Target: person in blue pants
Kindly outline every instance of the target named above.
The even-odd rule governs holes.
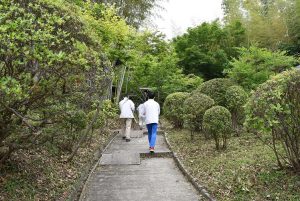
[[[160,108],[159,104],[155,101],[154,102],[155,95],[156,94],[150,91],[148,93],[148,99],[144,104],[144,110],[145,122],[147,127],[148,133],[149,149],[151,153],[153,153],[155,148],[157,131],[159,119],[160,112]]]

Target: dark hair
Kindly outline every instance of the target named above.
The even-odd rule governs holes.
[[[150,99],[154,99],[155,97],[155,93],[150,91],[148,91],[148,98]]]
[[[129,98],[129,94],[127,93],[123,95],[123,98],[127,97],[128,98]]]

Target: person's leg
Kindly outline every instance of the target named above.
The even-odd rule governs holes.
[[[152,124],[148,124],[146,125],[148,132],[148,136],[149,148],[150,146],[151,139],[152,129]]]
[[[142,117],[142,128],[145,128],[146,124],[145,123],[145,117]]]
[[[121,135],[123,139],[127,138],[125,137],[126,127],[126,119],[122,118],[120,119],[121,123],[121,127],[122,125],[121,130]]]
[[[156,143],[156,139],[157,131],[158,124],[157,123],[153,123],[152,126],[152,131],[151,136],[150,147],[154,148]]]
[[[128,118],[126,120],[126,128],[125,135],[126,139],[130,139],[130,133],[131,129],[132,119]]]
[[[139,126],[141,131],[143,127],[143,123],[142,118],[143,117],[139,116]]]

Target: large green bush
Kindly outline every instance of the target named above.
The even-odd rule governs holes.
[[[226,149],[227,145],[227,140],[230,136],[231,130],[231,115],[229,111],[225,107],[219,106],[214,106],[206,111],[203,117],[203,125],[205,132],[206,132],[212,136],[215,141],[216,145],[216,149],[219,150],[220,148],[220,141],[221,139],[223,143],[221,148]]]
[[[258,85],[263,83],[268,80],[271,76],[279,73],[294,66],[298,60],[291,56],[286,56],[286,52],[273,52],[269,50],[252,46],[253,47],[247,48],[240,48],[240,56],[238,59],[234,59],[231,63],[231,68],[227,70],[228,76],[241,86],[248,90],[255,89]]]
[[[252,93],[250,98],[246,105],[245,111],[246,113],[246,126],[258,136],[273,149],[279,166],[283,167],[286,162],[288,166],[294,167],[293,169],[299,172],[300,170],[300,93],[300,70],[291,70],[278,75],[269,80],[265,83],[258,87],[256,91]]]
[[[81,7],[77,6],[70,1],[60,0],[27,0],[23,1],[13,0],[0,0],[0,7],[0,145],[0,163],[6,161],[12,153],[20,149],[34,148],[47,142],[54,142],[61,139],[68,139],[70,132],[77,133],[71,137],[74,142],[73,147],[79,143],[86,126],[85,114],[91,111],[93,103],[102,101],[110,87],[113,70],[113,63],[117,52],[121,58],[123,52],[118,52],[116,46],[122,46],[131,29],[122,18],[117,17],[114,10],[89,1],[83,3]],[[125,51],[125,47],[120,48]]]
[[[198,93],[194,93],[193,95],[188,98],[184,101],[184,123],[187,128],[191,131],[191,136],[193,139],[193,132],[198,131],[202,130],[202,126],[203,116],[206,110],[212,107],[215,103],[213,99],[212,99],[208,96],[204,94]]]
[[[210,80],[203,83],[195,90],[196,93],[200,93],[199,92],[207,95],[213,99],[217,105],[226,106],[226,102],[225,95],[226,91],[229,87],[234,85],[234,82],[229,79],[225,78],[216,78],[211,80]]]
[[[226,103],[226,108],[231,112],[232,118],[232,125],[234,129],[238,132],[239,128],[238,130],[239,125],[242,125],[244,118],[244,111],[243,107],[245,104],[247,100],[248,95],[242,87],[238,86],[235,85],[228,88],[225,95]]]
[[[189,95],[189,93],[179,92],[168,95],[167,97],[166,97],[163,108],[164,110],[164,115],[166,118],[166,119],[170,121],[175,128],[182,128],[184,122],[183,115],[184,117],[184,112],[183,108],[184,106],[184,102],[187,98]]]

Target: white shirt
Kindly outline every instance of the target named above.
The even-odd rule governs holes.
[[[134,104],[131,100],[126,97],[121,101],[119,103],[119,107],[121,111],[120,118],[134,118],[133,112],[135,108]]]
[[[145,112],[144,110],[145,118],[145,120],[146,124],[157,123],[158,123],[159,120],[160,108],[159,104],[153,99],[150,99],[144,103]]]
[[[144,116],[145,111],[144,104],[140,104],[137,109],[139,116],[140,117],[144,117]]]

